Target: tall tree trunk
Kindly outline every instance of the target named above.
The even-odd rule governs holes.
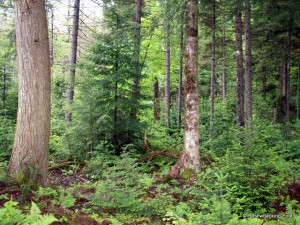
[[[46,185],[47,181],[48,167],[48,145],[50,132],[51,90],[50,60],[48,32],[45,5],[45,1],[22,1],[14,1],[15,7],[16,29],[19,77],[19,88],[18,107],[17,124],[14,145],[9,165],[9,172],[16,177],[21,178],[25,176],[25,178],[31,177],[34,182]]]
[[[119,38],[117,35],[116,42],[116,50],[115,54],[114,71],[115,82],[114,83],[114,105],[113,118],[112,143],[115,148],[115,154],[118,155],[120,154],[119,137],[118,132],[117,134],[118,126],[118,83],[119,63]],[[116,31],[118,34],[119,30],[119,23],[120,23],[119,19],[119,15],[117,13],[116,18]]]
[[[66,18],[69,23],[71,21],[70,17],[71,19],[71,0],[68,0],[68,5],[67,18]],[[71,42],[71,32],[72,30],[70,25],[68,25],[67,28],[68,37],[67,41],[68,43]]]
[[[54,62],[54,9],[52,6],[51,11],[51,54],[50,52],[51,60],[51,66],[53,66]]]
[[[2,98],[4,114],[4,119],[3,124],[5,140],[4,143],[5,148],[3,150],[7,152],[8,150],[8,143],[7,126],[7,95],[8,91],[7,88],[7,84],[6,63],[6,53],[4,56],[3,74],[3,87]]]
[[[6,59],[6,55],[5,53],[4,59],[4,63],[2,72],[3,74],[2,73],[3,84],[2,97],[2,101],[4,112],[4,117],[6,117],[7,107],[6,109],[7,105],[7,82],[6,65],[5,66]]]
[[[170,127],[170,106],[171,102],[170,89],[170,24],[168,16],[169,14],[169,1],[166,1],[166,84],[165,89],[166,107],[166,123],[166,127]]]
[[[225,8],[223,4],[223,12],[224,10],[222,17],[222,71],[221,80],[222,96],[222,100],[223,102],[226,98],[226,88],[227,90],[226,83],[226,29],[225,12]]]
[[[157,122],[160,120],[160,100],[159,87],[159,83],[157,78],[155,78],[154,89],[154,121]]]
[[[49,6],[50,12],[50,22],[51,20],[50,29],[50,54],[51,66],[53,66],[54,62],[54,7],[50,2]]]
[[[279,116],[280,114],[280,121],[286,122],[287,114],[287,85],[288,81],[287,80],[287,62],[286,58],[285,58],[280,70],[280,100],[278,108],[280,111]]]
[[[287,33],[287,45],[286,62],[286,68],[287,84],[286,91],[286,116],[285,123],[287,126],[287,138],[288,136],[289,120],[290,112],[289,114],[290,102],[290,69],[291,51],[291,32],[290,28],[288,28]]]
[[[169,172],[170,177],[177,177],[181,173],[187,170],[190,170],[196,173],[200,171],[199,136],[199,110],[198,71],[198,11],[197,0],[188,0],[186,10],[186,21],[187,37],[186,54],[185,77],[186,77],[185,84],[185,128],[184,147],[184,151],[181,155],[177,163],[173,166]]]
[[[74,89],[76,66],[77,54],[78,40],[79,20],[80,4],[80,0],[75,0],[74,3],[74,11],[73,20],[72,37],[70,59],[70,63],[69,80],[69,84],[67,96],[67,100],[69,104],[72,104],[74,96]],[[65,120],[67,121],[71,121],[72,117],[72,113],[71,112],[67,112],[65,116]]]
[[[297,84],[297,88],[296,103],[296,110],[297,120],[299,120],[299,104],[300,88],[300,60],[298,63],[298,69]]]
[[[237,72],[236,81],[237,85],[236,86],[236,118],[237,126],[239,127],[243,127],[245,123],[244,114],[244,74],[243,61],[242,40],[242,15],[240,11],[238,9],[238,13],[236,15],[235,33],[236,41],[236,68]]]
[[[251,47],[252,49],[251,42],[251,4],[250,0],[246,0],[246,5],[245,3],[246,8],[245,13],[245,46],[246,66],[246,70],[245,68],[246,73],[245,80],[245,95],[246,105],[245,116],[246,126],[250,128],[251,128],[252,120],[252,64]]]
[[[210,98],[211,96],[210,109],[210,137],[212,141],[214,138],[214,126],[215,100],[215,96],[216,76],[216,70],[215,51],[216,37],[215,33],[216,29],[216,2],[217,1],[213,0],[212,4],[212,8],[213,12],[212,13],[212,36],[211,55],[211,91]]]
[[[267,81],[266,68],[264,65],[262,69],[262,74],[260,75],[262,75],[261,79],[262,87],[262,96],[265,103],[266,103],[267,99]]]
[[[290,90],[290,44],[291,34],[289,30],[287,32],[287,37],[284,44],[285,54],[283,65],[282,65],[280,73],[280,82],[281,88],[280,86],[281,96],[280,94],[281,100],[280,98],[281,103],[280,104],[279,109],[282,113],[281,114],[283,121],[285,125],[288,125],[289,119],[289,110]]]
[[[180,53],[179,66],[179,70],[178,87],[177,106],[178,116],[177,120],[177,124],[179,129],[181,128],[182,120],[181,116],[182,106],[182,94],[183,84],[182,80],[183,74],[183,63],[184,45],[184,10],[182,10],[182,15],[180,31]],[[184,4],[184,9],[185,7],[185,2]]]
[[[140,59],[139,61],[140,56],[141,30],[142,7],[142,0],[136,0],[136,10],[135,27],[134,48],[134,70],[133,91],[133,97],[132,95],[133,101],[133,105],[131,111],[131,121],[134,123],[138,122],[137,121],[137,112],[138,106],[140,99],[140,82],[141,76]]]
[[[114,98],[114,104],[113,123],[113,132],[112,143],[115,148],[115,152],[117,156],[118,155],[120,154],[119,143],[119,136],[117,131],[118,129],[118,82],[116,78],[115,82],[114,93],[115,91]],[[115,67],[114,72],[116,77],[119,72],[118,57],[119,50],[117,46],[117,49],[115,61]]]

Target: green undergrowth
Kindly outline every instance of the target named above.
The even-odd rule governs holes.
[[[20,209],[16,208],[17,204],[19,203],[11,200],[5,203],[3,208],[0,209],[0,224],[3,225],[12,225],[16,224],[21,225],[48,225],[56,221],[58,221],[53,215],[49,214],[41,215],[41,212],[39,208],[36,204],[36,203],[32,202],[31,207],[28,213],[24,214]]]
[[[270,225],[281,224],[285,225],[300,224],[300,206],[298,202],[288,197],[287,183],[289,174],[284,168],[284,161],[280,160],[274,148],[268,148],[261,137],[259,144],[254,141],[252,146],[234,146],[226,151],[223,157],[211,159],[211,164],[205,166],[193,181],[182,179],[163,182],[163,177],[171,166],[167,162],[159,164],[155,160],[145,163],[139,161],[140,156],[133,150],[125,152],[119,156],[115,156],[104,154],[97,154],[90,160],[86,161],[84,168],[70,165],[60,169],[64,177],[73,178],[80,177],[79,181],[65,187],[53,184],[48,187],[40,188],[32,193],[26,193],[33,202],[31,208],[26,201],[20,203],[18,209],[16,201],[9,201],[10,193],[0,195],[0,201],[7,201],[0,210],[0,221],[7,219],[2,224],[35,224],[34,222],[54,217],[62,224],[86,224],[96,221],[100,224],[105,221],[115,225],[122,224],[180,224],[184,225],[205,224],[213,225],[222,224],[232,225],[237,224],[265,224]],[[22,223],[17,221],[30,220],[27,218],[33,218],[33,223]]]

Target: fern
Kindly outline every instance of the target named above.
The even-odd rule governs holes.
[[[56,221],[59,221],[52,215],[41,215],[41,212],[36,203],[32,202],[30,213],[26,215],[21,212],[21,210],[15,208],[16,204],[17,206],[19,202],[9,201],[5,203],[4,208],[0,209],[0,224],[3,225],[15,225],[13,224],[22,225],[48,225]]]
[[[52,203],[63,206],[65,208],[69,207],[74,206],[76,199],[77,198],[74,198],[70,192],[64,190],[60,190],[62,191],[59,191],[59,198],[57,199],[52,200]]]
[[[295,200],[291,200],[287,205],[286,210],[286,214],[280,216],[280,224],[285,225],[296,224],[300,224],[300,207],[299,203]]]
[[[15,208],[16,204],[17,206],[19,202],[9,201],[4,204],[4,208],[1,208],[0,211],[0,224],[3,225],[11,225],[15,224],[20,221],[22,221],[25,217],[20,210]]]

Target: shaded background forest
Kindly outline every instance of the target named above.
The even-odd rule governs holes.
[[[138,158],[146,154],[146,147],[159,151],[171,147],[170,154],[179,154],[182,149],[184,122],[183,92],[184,72],[185,21],[184,17],[185,1],[143,0],[139,58],[134,58],[136,3],[131,0],[102,1],[94,0],[92,5],[82,0],[79,21],[79,28],[74,97],[71,104],[67,100],[67,94],[70,83],[69,77],[73,2],[59,0],[47,1],[52,67],[52,124],[49,149],[50,161],[69,160],[81,161],[94,159],[100,156],[118,155],[131,149]],[[200,134],[201,170],[213,174],[207,167],[226,175],[228,198],[233,207],[231,211],[236,213],[247,212],[264,212],[272,208],[279,210],[283,197],[288,195],[288,186],[292,184],[297,187],[299,181],[300,131],[299,111],[300,83],[300,2],[296,0],[279,0],[251,1],[252,67],[252,111],[251,130],[237,125],[236,117],[237,113],[236,102],[237,88],[236,41],[235,18],[239,9],[242,14],[242,24],[243,41],[245,41],[244,22],[245,18],[243,1],[236,0],[224,1],[208,1],[204,0],[199,3],[199,36]],[[15,129],[17,106],[17,89],[15,37],[14,21],[11,7],[2,4],[1,14],[0,71],[0,150],[1,168],[5,168],[11,153]],[[175,163],[175,159],[163,156],[155,159],[154,165],[159,168],[168,167]],[[134,89],[133,81],[136,77],[136,67],[140,77],[138,89]],[[251,143],[241,144],[241,136],[251,139]],[[65,115],[71,112],[71,118],[67,122]],[[131,119],[135,112],[137,120]]]

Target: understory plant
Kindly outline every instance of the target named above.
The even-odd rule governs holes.
[[[270,143],[271,138],[269,132],[259,125],[255,125],[251,134],[244,131],[235,141],[231,149],[227,149],[225,156],[220,159],[222,167],[221,170],[228,174],[227,182],[232,191],[228,192],[228,200],[232,205],[232,211],[240,216],[245,213],[270,213],[274,211],[273,207],[276,203],[284,201],[283,199],[285,182],[287,181],[287,169],[285,160],[279,156],[277,149]]]
[[[145,169],[144,166],[139,164],[137,160],[130,151],[122,154],[120,159],[114,161],[110,161],[110,165],[107,165],[106,169],[101,172],[101,178],[97,181],[95,194],[88,196],[89,199],[94,206],[104,209],[114,209],[120,212],[138,216],[144,216],[148,217],[162,215],[167,206],[174,200],[172,196],[159,190],[159,186],[155,187],[154,183],[155,181],[151,174],[144,173]]]
[[[41,215],[41,212],[37,205],[36,205],[33,201],[31,206],[30,211],[28,214],[24,214],[21,210],[16,208],[18,204],[18,202],[13,201],[9,201],[4,204],[4,207],[0,209],[0,224],[3,225],[12,225],[16,224],[21,225],[48,225],[56,221],[59,221],[52,215]]]

